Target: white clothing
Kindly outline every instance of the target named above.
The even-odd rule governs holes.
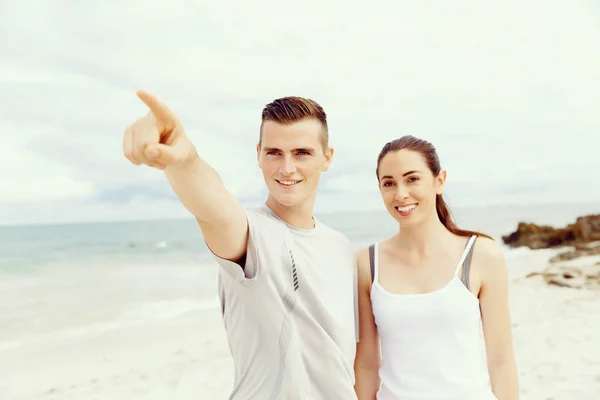
[[[485,358],[485,348],[483,343],[479,301],[467,288],[458,275],[460,269],[471,250],[476,237],[472,236],[468,241],[452,279],[443,288],[424,294],[393,294],[385,290],[378,281],[378,247],[375,243],[373,284],[371,295],[373,311],[381,342],[382,362],[379,374],[382,383],[376,400],[489,400],[496,399],[490,388]]]
[[[234,364],[234,386],[229,400],[355,400],[353,366],[357,336],[357,279],[355,255],[350,240],[317,220],[315,229],[299,229],[287,224],[275,216],[267,206],[246,211],[250,231],[244,270],[237,264],[214,256],[220,265],[219,285],[224,323]]]

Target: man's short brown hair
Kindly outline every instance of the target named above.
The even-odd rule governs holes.
[[[321,143],[324,151],[328,149],[328,132],[327,117],[325,112],[321,106],[313,100],[296,96],[289,96],[281,98],[275,100],[265,106],[262,112],[262,120],[260,130],[259,146],[261,145],[262,139],[262,130],[263,124],[267,121],[271,121],[283,124],[291,124],[306,119],[316,119],[321,123],[322,127],[320,134]]]

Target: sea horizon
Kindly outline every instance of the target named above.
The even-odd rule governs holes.
[[[574,216],[573,221],[580,216],[600,213],[600,200],[596,201],[587,200],[578,202],[557,202],[553,201],[543,202],[494,204],[458,205],[454,206],[448,201],[450,209],[454,217],[458,215],[468,215],[469,211],[476,211],[485,209],[510,210],[512,215],[516,211],[521,210],[536,209],[543,211],[544,208],[549,209],[559,208],[563,209],[568,208],[565,212]],[[82,220],[30,223],[31,222],[3,224],[0,220],[0,229],[18,228],[53,227],[76,225],[94,225],[128,223],[144,223],[157,221],[164,222],[169,222],[186,221],[194,218],[189,214],[187,215],[175,215],[168,217],[120,219],[92,219]],[[387,211],[383,207],[383,203],[379,207],[341,210],[315,211],[314,214],[317,218],[325,217],[329,215],[350,214],[383,214],[387,215]],[[265,202],[260,202],[244,205],[244,209],[249,209],[261,206]],[[544,224],[539,217],[535,217],[530,221],[524,218],[524,222],[530,222],[538,224]],[[570,210],[578,210],[573,212]]]
[[[0,270],[16,272],[35,269],[42,266],[89,265],[96,263],[105,265],[142,264],[165,264],[184,263],[201,264],[212,263],[200,229],[191,215],[187,217],[112,221],[76,222],[51,224],[0,226]],[[515,250],[504,244],[502,238],[516,230],[520,221],[559,228],[575,222],[576,218],[585,215],[600,213],[600,203],[574,203],[569,205],[562,204],[474,207],[451,207],[454,218],[459,227],[484,233],[493,237],[506,251]],[[394,235],[399,230],[396,222],[383,208],[376,211],[365,210],[352,212],[314,212],[317,220],[345,235],[349,239],[356,250]]]

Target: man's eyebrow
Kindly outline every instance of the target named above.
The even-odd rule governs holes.
[[[314,153],[315,149],[311,147],[303,147],[305,148],[301,148],[293,149],[293,151],[303,151],[311,153]]]
[[[291,150],[294,152],[303,151],[311,153],[315,153],[315,149],[311,147],[305,147],[303,148],[296,148]],[[281,152],[282,152],[282,150],[277,148],[269,147],[265,147],[264,146],[263,151],[268,152],[274,151]]]

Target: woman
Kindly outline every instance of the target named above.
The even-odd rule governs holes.
[[[380,191],[387,210],[400,226],[397,234],[358,253],[360,334],[355,364],[356,382],[355,387],[359,400],[489,400],[518,400],[518,380],[513,348],[508,297],[508,276],[503,256],[498,245],[487,235],[457,228],[442,195],[447,173],[442,169],[435,148],[428,142],[409,135],[386,144],[379,155],[376,172]]]

